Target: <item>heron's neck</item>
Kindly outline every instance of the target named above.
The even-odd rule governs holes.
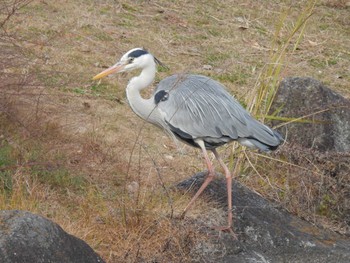
[[[156,69],[155,65],[150,65],[143,69],[140,75],[131,79],[126,89],[127,98],[132,109],[136,114],[145,120],[152,122],[151,114],[154,110],[155,105],[153,99],[145,99],[141,97],[140,91],[148,87],[153,81],[155,77]]]

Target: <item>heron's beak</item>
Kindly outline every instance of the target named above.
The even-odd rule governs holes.
[[[126,65],[127,64],[125,64],[118,62],[118,63],[112,66],[105,70],[93,77],[93,81],[94,80],[100,79],[108,75],[122,71]]]

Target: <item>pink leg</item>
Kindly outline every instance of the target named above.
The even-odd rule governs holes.
[[[223,161],[216,150],[214,148],[213,152],[216,158],[224,170],[225,175],[226,179],[227,194],[228,202],[228,225],[223,227],[218,228],[223,231],[229,231],[234,235],[232,236],[236,237],[232,229],[233,218],[232,205],[232,177],[230,172],[228,168]]]
[[[205,180],[198,191],[196,193],[190,201],[189,203],[184,210],[180,217],[183,218],[188,210],[191,208],[195,201],[205,189],[214,178],[215,174],[213,166],[210,160],[208,155],[203,141],[202,140],[198,140],[196,141],[201,148],[203,153],[208,170],[208,174]]]

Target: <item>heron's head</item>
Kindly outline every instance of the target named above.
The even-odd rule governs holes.
[[[149,52],[142,48],[134,48],[129,51],[123,55],[119,61],[114,65],[103,71],[97,75],[93,77],[93,81],[104,77],[111,74],[121,72],[131,71],[137,69],[141,69],[145,68],[149,66],[156,67],[156,63],[161,64],[162,63],[151,54]]]

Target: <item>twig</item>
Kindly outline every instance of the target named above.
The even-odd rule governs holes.
[[[145,145],[141,145],[141,146],[145,151],[153,163],[155,168],[157,172],[157,174],[160,184],[162,187],[166,195],[171,212],[170,215],[171,220],[173,217],[174,210],[173,207],[173,202],[169,192],[165,185],[164,181],[163,181],[159,167],[156,162],[155,160],[150,154],[146,147],[143,146]]]

